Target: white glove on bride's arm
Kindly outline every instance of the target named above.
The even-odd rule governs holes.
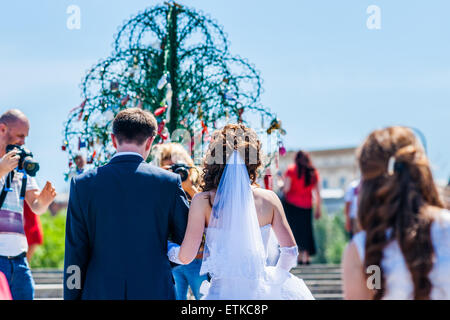
[[[177,264],[183,264],[179,259],[180,245],[177,244],[172,242],[168,241],[168,251],[167,255],[170,261]]]
[[[294,247],[280,247],[280,254],[276,267],[280,268],[289,272],[292,268],[297,266],[298,251],[298,247],[296,246],[292,246]]]

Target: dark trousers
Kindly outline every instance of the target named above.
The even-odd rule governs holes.
[[[299,249],[299,251],[306,251],[311,256],[316,254],[316,246],[313,231],[313,212],[312,208],[301,208],[289,203],[284,200],[284,207],[287,219],[296,241]]]

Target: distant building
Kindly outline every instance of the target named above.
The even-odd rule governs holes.
[[[323,149],[317,150],[307,150],[311,157],[313,163],[319,172],[320,178],[321,195],[323,203],[329,213],[336,213],[343,209],[344,205],[344,198],[345,190],[351,182],[359,177],[359,171],[356,159],[356,147],[348,147],[346,148]],[[285,156],[280,157],[279,166],[281,172],[284,172],[294,161],[296,151],[288,151]]]

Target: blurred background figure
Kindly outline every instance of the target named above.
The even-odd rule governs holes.
[[[73,177],[77,176],[83,173],[85,169],[86,163],[86,159],[84,155],[83,154],[79,154],[75,156],[74,160],[75,164],[75,168],[72,168],[67,177],[67,179],[69,182],[71,181]]]
[[[24,229],[28,244],[27,259],[30,264],[31,260],[38,246],[43,244],[43,231],[41,223],[39,216],[34,213],[26,201],[24,201]]]
[[[195,194],[199,192],[198,188],[200,180],[199,170],[195,166],[193,161],[186,150],[181,144],[175,143],[166,143],[166,144],[155,145],[154,156],[154,163],[159,166],[167,170],[173,171],[175,173],[180,174],[183,188],[190,201]]]
[[[407,300],[450,299],[450,279],[448,275],[450,263],[450,212],[445,210],[432,176],[429,163],[422,146],[410,129],[403,127],[391,127],[372,132],[365,141],[360,149],[359,162],[362,177],[359,198],[358,218],[362,231],[355,235],[345,251],[343,265],[344,294],[346,299],[386,299]]]
[[[285,181],[283,190],[284,194],[284,202],[287,220],[290,225],[299,248],[299,255],[298,260],[299,264],[310,264],[310,257],[316,253],[316,246],[313,231],[313,205],[315,209],[315,218],[319,219],[321,215],[321,203],[319,185],[319,175],[312,163],[309,154],[303,151],[299,151],[296,155],[294,164],[290,165],[285,173],[284,177]]]
[[[186,150],[181,144],[173,143],[168,143],[155,146],[154,160],[158,166],[175,173],[180,174],[182,182],[182,186],[190,202],[195,194],[199,192],[198,188],[200,183],[200,176],[199,171],[195,166],[193,161]],[[203,253],[204,246],[203,242],[196,257],[189,265],[177,265],[171,269],[175,280],[176,296],[176,300],[186,300],[189,287],[190,287],[194,296],[197,300],[201,299],[200,287],[203,281],[208,280],[206,275],[200,276],[200,270],[203,258]]]
[[[360,183],[360,179],[358,179],[351,182],[346,191],[344,199],[345,199],[345,219],[346,217],[345,226],[346,231],[349,233],[351,239],[355,233],[356,234],[358,229],[357,222],[358,195]]]
[[[81,174],[85,171],[84,170],[86,164],[86,160],[84,156],[80,154],[74,158],[74,159],[76,166],[76,174]]]

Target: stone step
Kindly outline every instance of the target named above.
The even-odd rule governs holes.
[[[43,279],[34,278],[35,284],[61,284],[63,283],[63,279],[49,279],[45,278]]]
[[[292,273],[296,276],[306,281],[307,280],[340,280],[342,279],[341,274],[306,274]]]
[[[340,273],[304,273],[298,272],[294,270],[292,273],[298,277],[306,281],[307,280],[341,280],[342,278],[342,274]],[[33,275],[36,284],[43,284],[62,283],[63,281],[63,277],[42,277]]]
[[[291,270],[292,273],[302,275],[311,275],[326,274],[341,275],[342,273],[343,272],[337,271],[332,271],[328,272],[324,271],[307,272],[299,270],[293,269],[295,270]]]
[[[342,286],[342,277],[340,265],[304,265],[293,268],[292,273],[305,281],[305,283],[311,291],[316,300],[339,300],[343,299]],[[35,291],[35,300],[60,300],[63,296],[63,274],[62,270],[56,269],[35,269],[31,271],[36,284]]]
[[[63,295],[63,287],[62,283],[60,284],[36,284],[35,287],[35,298],[38,299],[62,299]]]
[[[291,270],[297,270],[301,272],[309,273],[326,272],[342,272],[342,269],[340,268],[302,268],[296,267]]]
[[[314,298],[317,300],[343,300],[343,294],[338,293],[334,294],[330,294],[326,293],[327,294],[313,294]]]
[[[342,290],[341,286],[328,286],[310,287],[308,285],[308,287],[312,293],[314,295],[318,293],[331,293],[342,294]]]
[[[302,265],[298,264],[297,267],[298,268],[302,268],[306,269],[310,268],[315,269],[326,269],[341,268],[341,265],[337,264],[318,264]]]

